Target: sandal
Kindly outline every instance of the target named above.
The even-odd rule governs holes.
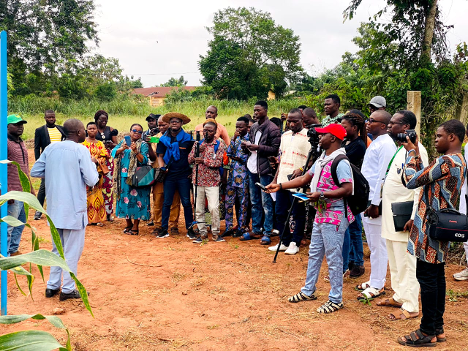
[[[95,224],[97,225],[95,226],[102,227],[105,225],[103,223],[99,222]]]
[[[288,301],[292,303],[297,303],[303,301],[310,301],[315,300],[318,298],[313,294],[310,296],[309,296],[305,294],[301,291],[295,295],[288,298]]]
[[[432,336],[423,334],[420,329],[410,333],[410,335],[406,335],[398,338],[397,341],[400,345],[408,346],[413,347],[434,347],[436,346],[437,338],[434,342],[433,339],[436,338],[433,334]]]
[[[391,298],[379,300],[376,304],[378,306],[393,307],[400,308],[402,307],[402,303],[400,303],[394,300],[392,296]]]
[[[268,235],[264,235],[261,240],[260,244],[263,245],[269,245],[271,244],[271,240],[269,236]]]
[[[244,232],[240,238],[240,241],[245,241],[249,240],[258,239],[261,237],[261,234],[258,234],[254,233],[250,234],[249,232]]]
[[[328,301],[318,308],[317,307],[317,312],[326,314],[331,313],[343,308],[344,306],[342,302],[338,303],[335,303],[329,300]]]
[[[357,285],[356,288],[358,290],[365,290],[371,287],[370,282],[371,281],[368,281]]]
[[[126,233],[132,229],[132,226],[128,227],[125,227],[123,231],[123,233]]]
[[[392,321],[400,320],[404,320],[412,318],[415,318],[419,316],[419,312],[410,312],[402,308],[400,308],[399,313],[392,313],[388,315],[388,318]]]
[[[361,292],[358,296],[357,299],[359,301],[368,300],[366,301],[371,301],[376,298],[385,294],[384,288],[383,288],[380,290],[370,287]]]
[[[139,230],[135,230],[131,229],[132,230],[128,230],[126,233],[126,234],[131,235],[139,235]]]
[[[447,339],[446,338],[445,333],[443,328],[439,328],[441,329],[436,329],[436,334],[437,342],[446,342]]]

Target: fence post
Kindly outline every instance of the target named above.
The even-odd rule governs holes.
[[[7,160],[7,34],[5,30],[0,33],[0,160]],[[1,311],[1,315],[7,315],[7,271],[1,271],[1,295],[0,299]],[[3,222],[0,226],[0,251],[3,256],[7,257],[7,225]],[[7,164],[0,164],[0,194],[4,194],[8,191],[7,182]],[[4,204],[0,210],[0,218],[7,216],[7,204]]]
[[[421,117],[421,92],[419,91],[407,91],[407,110],[412,111],[415,115],[417,120],[417,124],[415,129],[417,134],[420,135]]]

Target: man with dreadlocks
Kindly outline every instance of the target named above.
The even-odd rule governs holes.
[[[347,136],[343,144],[346,151],[346,155],[352,164],[361,169],[361,167],[366,150],[366,144],[367,134],[365,128],[365,117],[361,111],[353,109],[345,114],[342,118],[341,125],[346,129]],[[362,227],[362,220],[360,215],[355,215],[355,221],[351,223],[345,233],[343,248],[343,275],[349,274],[352,278],[356,278],[362,276],[365,272],[363,256]]]

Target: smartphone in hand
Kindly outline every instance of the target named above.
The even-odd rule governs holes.
[[[131,137],[129,135],[125,135],[127,136],[124,136],[125,141],[128,147],[129,146],[130,148],[131,144]]]
[[[255,185],[259,187],[262,191],[266,191],[266,187],[260,183],[258,182],[256,182]]]

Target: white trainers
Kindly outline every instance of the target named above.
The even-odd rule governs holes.
[[[453,278],[458,281],[461,281],[468,280],[468,267],[462,271],[453,275]]]
[[[299,251],[299,246],[298,248],[295,242],[291,242],[289,246],[285,252],[285,254],[292,255],[294,255],[298,253]]]
[[[269,247],[268,249],[271,251],[272,251],[276,252],[279,244],[277,244],[277,245]],[[289,248],[286,246],[285,246],[282,242],[279,250],[280,251],[285,251]]]

